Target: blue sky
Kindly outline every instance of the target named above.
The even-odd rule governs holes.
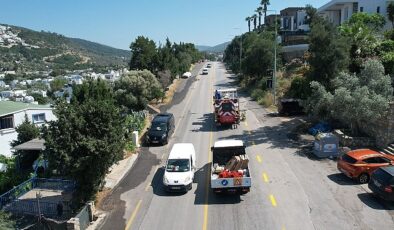
[[[168,36],[172,42],[190,42],[200,45],[216,45],[231,40],[232,36],[240,33],[239,27],[243,32],[247,31],[247,24],[244,19],[252,14],[258,6],[261,0],[0,0],[0,23],[15,25],[37,30],[42,30],[60,33],[66,36],[80,38],[96,42],[118,48],[127,49],[132,41],[139,35],[143,35],[153,39],[156,43],[163,42]],[[287,7],[303,6],[310,4],[317,8],[329,1],[317,0],[302,0],[272,1],[269,9],[281,10]]]

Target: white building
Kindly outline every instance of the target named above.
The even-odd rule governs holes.
[[[387,16],[387,7],[391,1],[394,3],[394,0],[332,0],[318,9],[318,13],[326,18],[335,25],[339,25],[349,19],[353,13],[363,12],[370,13],[379,13],[384,16],[385,16],[386,20],[386,24],[384,29],[391,29],[391,24]]]
[[[26,115],[29,121],[37,125],[42,125],[49,121],[56,120],[51,107],[47,106],[39,105],[8,101],[0,101],[0,155],[4,155],[8,157],[12,155],[12,150],[10,144],[12,141],[17,139],[17,131],[14,129],[24,121]]]

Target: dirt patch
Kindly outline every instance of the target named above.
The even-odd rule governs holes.
[[[107,197],[111,194],[111,189],[107,188],[104,188],[104,189],[96,194],[95,205],[96,208],[100,210],[103,210],[104,206],[103,208],[104,202],[102,201],[105,201]],[[106,203],[106,209],[108,209],[108,203]]]
[[[170,85],[168,90],[165,93],[164,99],[162,104],[167,104],[171,103],[172,100],[176,90],[178,87],[180,83],[180,79],[175,79],[171,85]]]

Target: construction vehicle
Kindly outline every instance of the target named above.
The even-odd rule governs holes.
[[[231,125],[236,128],[239,123],[241,119],[237,89],[233,88],[229,88],[225,89],[219,89],[215,90],[214,95],[214,117],[216,125]]]

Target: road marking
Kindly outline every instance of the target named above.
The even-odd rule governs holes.
[[[148,191],[150,186],[151,186],[151,183],[148,183],[145,189],[145,191]]]
[[[264,171],[262,175],[264,182],[268,183],[269,181],[269,180],[267,175]]]
[[[248,127],[248,125],[247,121],[244,121],[245,126]]]
[[[256,156],[258,162],[261,163],[262,163],[262,157],[259,155]]]
[[[272,206],[276,207],[277,205],[277,203],[274,196],[271,194],[269,197],[272,204]]]
[[[141,205],[142,201],[143,200],[139,200],[139,201],[129,220],[126,226],[125,230],[131,229],[130,228],[137,213]]]
[[[286,230],[287,229],[283,226],[282,225],[282,230]]]
[[[203,230],[207,230],[208,226],[208,199],[209,193],[210,169],[208,168],[206,172],[206,184],[205,188],[204,213],[203,227],[202,228]],[[208,165],[210,164],[212,160],[211,157],[211,148],[213,140],[213,126],[211,123],[210,130],[210,134],[208,150]],[[215,71],[213,71],[213,77],[210,78],[211,86],[211,92],[213,92],[213,80],[215,77]],[[213,97],[211,97],[211,104],[213,104]]]
[[[255,145],[255,141],[252,140],[252,145]]]

